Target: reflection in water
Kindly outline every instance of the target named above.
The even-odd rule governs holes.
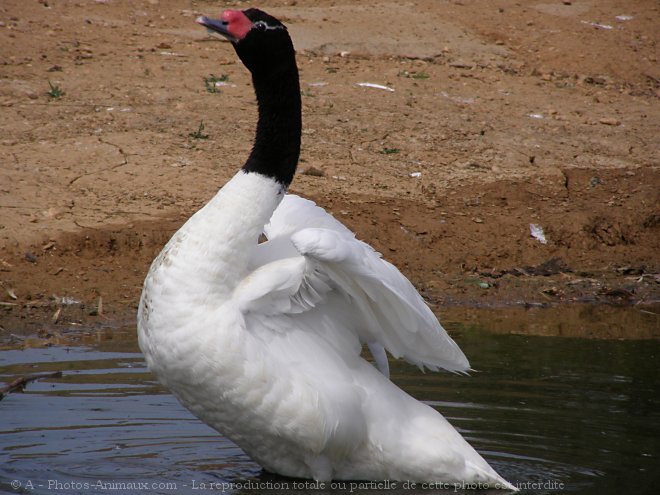
[[[608,341],[492,334],[470,328],[450,327],[475,369],[469,378],[441,373],[422,373],[403,362],[392,362],[392,379],[411,394],[439,409],[503,476],[524,489],[523,493],[557,493],[561,491],[596,494],[651,493],[656,486],[660,431],[659,341]],[[0,402],[0,487],[12,493],[140,493],[266,493],[428,493],[428,486],[394,483],[384,486],[353,482],[318,483],[274,477],[264,473],[235,446],[193,417],[156,384],[146,369],[130,328],[125,331],[128,338],[116,338],[88,347],[62,347],[0,351],[0,381],[8,382],[19,375],[64,370],[64,378],[30,383],[26,394],[12,394]],[[463,487],[450,487],[451,494]]]

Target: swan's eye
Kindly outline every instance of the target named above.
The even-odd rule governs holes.
[[[261,20],[259,21],[254,22],[253,27],[258,30],[264,32],[264,31],[275,30],[286,30],[286,28],[282,25],[276,25],[274,26],[267,24],[267,22]]]

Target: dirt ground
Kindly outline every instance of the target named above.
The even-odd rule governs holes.
[[[0,332],[7,334],[82,323],[133,322],[142,282],[151,260],[173,232],[241,166],[250,148],[257,112],[249,77],[228,43],[208,34],[193,21],[198,14],[217,16],[225,8],[259,6],[287,23],[298,52],[304,108],[303,148],[300,167],[291,189],[325,207],[407,274],[430,303],[441,309],[514,306],[519,308],[578,302],[637,305],[656,322],[660,311],[660,84],[659,45],[660,5],[654,0],[598,1],[418,0],[406,2],[308,1],[235,1],[5,0],[0,7]]]

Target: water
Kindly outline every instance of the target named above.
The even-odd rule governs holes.
[[[614,341],[494,334],[474,328],[460,328],[452,325],[451,330],[477,370],[469,378],[441,373],[423,373],[404,363],[392,362],[392,379],[407,391],[440,410],[503,476],[523,489],[522,493],[549,494],[562,492],[603,494],[656,493],[660,480],[657,471],[660,453],[660,340]],[[386,485],[316,484],[268,476],[236,447],[188,413],[173,397],[160,388],[146,369],[131,329],[125,329],[111,339],[85,345],[0,351],[0,382],[7,382],[20,375],[63,370],[64,377],[29,383],[25,394],[13,393],[0,402],[0,489],[8,493],[161,493],[165,494],[212,493],[302,493],[430,493],[402,483]]]

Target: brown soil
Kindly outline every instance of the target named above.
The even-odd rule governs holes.
[[[287,22],[299,52],[304,106],[303,153],[292,191],[317,201],[403,270],[434,305],[461,307],[535,306],[573,301],[644,305],[645,315],[658,312],[660,252],[659,98],[658,31],[660,8],[655,0],[518,2],[500,0],[373,2],[262,1],[257,4]],[[192,21],[200,13],[215,15],[227,4],[244,8],[252,2],[98,1],[8,1],[0,5],[0,159],[0,332],[11,333],[79,322],[131,321],[148,264],[174,230],[238,170],[249,149],[257,112],[249,77],[228,44],[210,36]],[[543,228],[545,245],[530,235],[530,223]],[[386,85],[395,91],[357,86],[364,82]],[[229,77],[224,86],[215,86],[209,75]]]

